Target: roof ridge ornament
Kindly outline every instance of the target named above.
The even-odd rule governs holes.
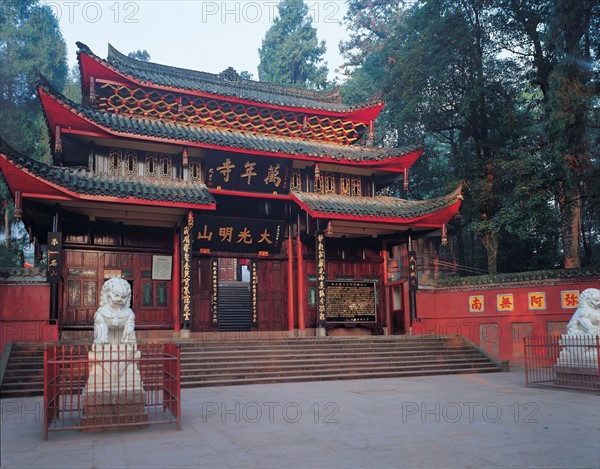
[[[239,82],[241,78],[237,71],[232,67],[230,66],[219,74],[219,77],[227,81],[234,82]]]

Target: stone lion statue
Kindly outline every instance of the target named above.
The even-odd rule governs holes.
[[[567,335],[600,335],[600,289],[590,288],[583,291],[579,296],[579,306],[567,325]]]
[[[100,306],[94,315],[94,344],[113,343],[136,343],[135,330],[135,317],[134,313],[130,307],[131,297],[131,289],[129,284],[126,280],[119,278],[111,278],[105,282],[101,290]]]

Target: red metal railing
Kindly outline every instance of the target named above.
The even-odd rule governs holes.
[[[167,424],[176,423],[177,429],[181,429],[180,372],[180,344],[170,343],[146,343],[137,345],[109,344],[104,346],[82,345],[56,345],[46,347],[44,351],[44,439],[48,439],[48,431],[72,430],[99,431],[109,429],[121,429],[142,428],[151,424]]]
[[[563,336],[549,337],[528,336],[524,340],[524,361],[527,386],[536,385],[547,385],[592,390],[600,390],[600,336]]]

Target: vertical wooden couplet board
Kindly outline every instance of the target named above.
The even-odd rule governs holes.
[[[409,273],[408,271],[409,279],[409,291],[414,291],[418,290],[418,286],[417,263],[417,256],[416,251],[412,250],[408,252],[408,263]]]
[[[325,237],[324,232],[320,231],[316,233],[316,264],[317,286],[317,299],[316,303],[317,309],[317,327],[324,327],[326,323],[326,296],[325,288],[326,272],[325,249]]]
[[[253,260],[250,263],[250,279],[251,283],[250,287],[251,291],[251,309],[252,327],[258,327],[258,279],[257,262]]]
[[[211,311],[211,323],[214,327],[218,325],[218,293],[219,271],[219,263],[218,258],[211,258],[211,299],[210,303]]]
[[[192,294],[192,284],[191,279],[192,265],[192,230],[194,222],[192,211],[190,209],[186,222],[181,231],[181,315],[181,321],[184,329],[189,329],[192,322],[192,306],[191,302]]]
[[[62,232],[49,232],[47,241],[48,245],[47,256],[47,281],[51,284],[57,284],[60,282],[62,265]]]

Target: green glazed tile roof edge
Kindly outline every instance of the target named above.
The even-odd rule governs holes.
[[[139,177],[117,178],[104,174],[91,172],[83,168],[75,168],[50,166],[35,160],[18,152],[8,145],[4,140],[0,139],[0,152],[19,168],[39,178],[81,195],[112,197],[126,199],[130,198],[142,200],[164,202],[172,202],[207,206],[215,203],[215,199],[203,183],[191,182],[176,180],[158,180],[154,181]]]

